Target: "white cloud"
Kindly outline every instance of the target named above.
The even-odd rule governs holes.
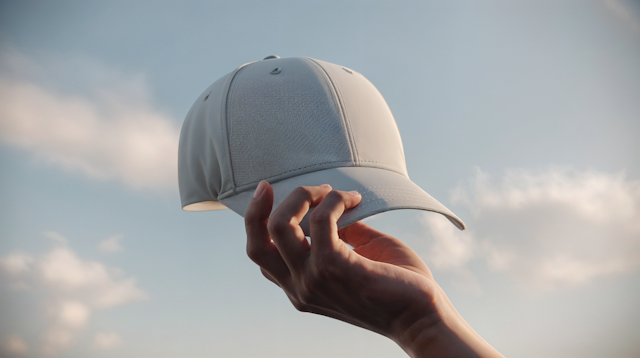
[[[28,275],[32,269],[34,258],[29,255],[22,253],[15,253],[12,255],[4,258],[0,258],[0,272],[11,278],[10,282],[7,283],[9,287],[15,290],[25,290],[29,289],[29,285],[23,278]]]
[[[17,253],[5,258],[0,259],[0,266],[4,272],[15,276],[29,271],[31,267],[34,260],[31,256],[21,253]]]
[[[624,172],[611,174],[592,170],[580,171],[564,168],[553,168],[536,172],[523,169],[509,169],[498,182],[479,169],[467,188],[460,186],[453,191],[453,201],[467,206],[472,216],[468,233],[445,232],[434,222],[428,222],[435,243],[431,259],[433,267],[445,270],[461,269],[475,258],[484,259],[491,269],[504,273],[531,290],[542,291],[561,285],[574,285],[586,283],[599,277],[630,272],[640,267],[640,181],[627,180]]]
[[[122,234],[118,235],[116,235],[108,238],[103,241],[99,243],[99,249],[104,252],[111,253],[122,251],[122,246],[121,248],[120,242],[123,238]]]
[[[84,327],[88,320],[90,315],[90,308],[85,304],[79,301],[68,300],[63,302],[51,303],[47,313],[51,322],[42,335],[42,344],[41,351],[46,355],[54,356],[71,347],[75,344],[76,337],[79,331]]]
[[[84,304],[80,302],[76,301],[67,301],[62,304],[58,313],[60,321],[65,323],[72,327],[82,327],[88,320],[90,312],[89,308]]]
[[[63,236],[56,232],[51,231],[48,231],[44,232],[44,235],[51,240],[52,240],[53,243],[57,244],[61,244],[63,245],[67,243],[67,239]]]
[[[6,144],[24,149],[32,153],[36,158],[74,172],[80,172],[92,178],[103,180],[117,180],[131,187],[158,189],[175,187],[177,175],[177,149],[179,129],[170,117],[152,106],[143,76],[127,76],[81,56],[60,58],[52,55],[38,61],[13,50],[4,50],[0,59],[0,140]]]
[[[466,264],[474,255],[476,245],[473,236],[467,231],[461,231],[454,227],[449,220],[440,215],[424,215],[423,219],[430,232],[433,239],[433,244],[428,255],[430,265],[437,269],[459,269],[464,268]]]
[[[443,271],[450,271],[454,273],[456,277],[452,280],[452,284],[462,291],[480,294],[482,291],[477,280],[467,266],[468,262],[477,254],[478,246],[472,233],[468,231],[461,231],[452,225],[450,221],[443,216],[439,214],[425,212],[421,214],[420,220],[427,230],[432,240],[425,257],[429,265],[432,269]]]
[[[49,323],[42,336],[42,352],[47,355],[56,355],[73,346],[78,334],[86,325],[94,310],[108,308],[146,299],[147,295],[137,287],[135,279],[131,277],[124,277],[124,273],[118,269],[109,268],[99,262],[82,260],[72,249],[60,243],[49,252],[37,257],[21,254],[16,254],[0,259],[0,266],[6,277],[8,286],[12,287],[17,282],[25,283],[29,289],[40,294],[44,293],[46,310],[45,314]]]
[[[122,340],[120,336],[115,333],[108,333],[100,332],[95,335],[92,343],[93,347],[97,349],[104,350],[112,349],[118,347],[122,344]]]
[[[2,341],[2,350],[6,356],[11,357],[17,357],[26,355],[29,350],[28,346],[24,339],[20,336],[16,334],[11,334],[4,337]]]
[[[39,276],[50,289],[57,292],[81,297],[93,307],[110,307],[146,298],[145,294],[136,287],[135,278],[120,278],[122,271],[115,269],[111,269],[98,262],[81,260],[71,249],[65,247],[56,247],[37,261]]]

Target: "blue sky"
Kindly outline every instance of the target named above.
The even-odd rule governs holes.
[[[243,219],[231,212],[186,213],[180,209],[176,180],[177,141],[181,123],[192,103],[209,84],[240,65],[270,55],[311,57],[353,68],[371,80],[385,96],[400,128],[411,179],[465,220],[469,230],[460,233],[438,215],[412,211],[386,213],[367,219],[368,223],[405,241],[424,258],[462,316],[490,343],[508,357],[637,357],[640,353],[640,283],[640,100],[640,3],[631,0],[565,1],[335,1],[123,2],[0,2],[0,350],[2,357],[176,357],[403,357],[405,353],[384,337],[326,318],[297,312],[279,289],[263,278],[257,267],[245,256]]]

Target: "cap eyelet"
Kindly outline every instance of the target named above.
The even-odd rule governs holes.
[[[276,68],[274,69],[269,73],[276,75],[274,74],[278,74],[280,73],[282,69],[280,68]]]
[[[352,71],[348,69],[343,67],[342,69],[348,73],[350,74],[354,74],[353,73]]]

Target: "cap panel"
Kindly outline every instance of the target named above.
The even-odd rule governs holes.
[[[223,183],[230,181],[230,167],[228,163],[225,145],[222,139],[225,135],[222,129],[221,106],[226,97],[226,89],[234,72],[216,81],[202,93],[191,108],[186,117],[180,134],[178,170],[180,195],[182,206],[185,207],[195,203],[210,202],[208,206],[191,206],[188,210],[211,210],[211,208],[223,208],[222,205],[216,205],[217,197],[222,191]]]
[[[331,77],[342,100],[347,118],[358,156],[357,160],[359,166],[387,166],[400,173],[407,175],[405,160],[400,134],[393,116],[385,100],[375,86],[360,73],[324,61],[314,60],[324,68]]]
[[[321,70],[314,65],[300,58],[287,58],[256,62],[243,68],[235,77],[229,91],[226,112],[229,147],[235,187],[240,187],[264,179],[271,178],[285,174],[314,170],[328,163],[340,162],[354,165],[348,139],[335,97]]]

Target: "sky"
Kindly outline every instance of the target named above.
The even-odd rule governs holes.
[[[459,312],[481,336],[507,357],[640,357],[640,140],[640,4],[637,0],[445,1],[346,1],[109,1],[0,1],[0,357],[404,357],[405,353],[387,338],[334,320],[296,311],[279,288],[267,281],[246,255],[243,219],[230,211],[193,213],[181,211],[177,185],[177,145],[181,123],[194,101],[211,83],[241,65],[270,55],[311,57],[349,67],[365,75],[384,95],[399,125],[410,178],[464,220],[469,230],[459,231],[440,215],[407,209],[368,217],[366,223],[401,239],[421,255]]]

